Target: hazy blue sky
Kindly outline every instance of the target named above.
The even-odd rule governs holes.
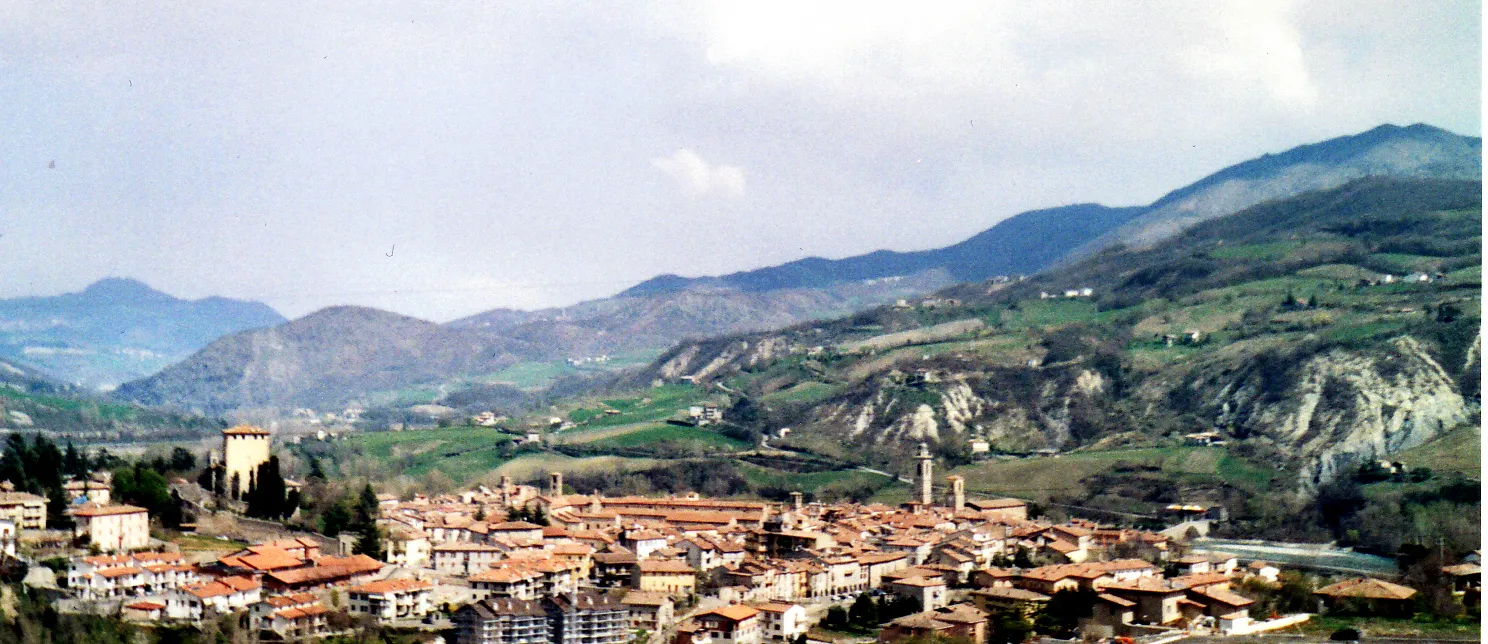
[[[1219,168],[1267,152],[1392,123],[1426,122],[1473,136],[1481,133],[1481,20],[1478,2],[995,3],[991,2],[678,2],[386,3],[357,0],[312,9],[299,2],[244,8],[237,3],[60,3],[9,1],[0,12],[0,297],[73,291],[102,276],[134,276],[175,295],[260,298],[292,317],[337,302],[367,304],[440,321],[498,306],[537,307],[607,295],[657,273],[712,274],[773,264],[809,255],[840,257],[883,248],[908,250],[951,244],[1022,210],[1091,200],[1113,205],[1143,204]]]

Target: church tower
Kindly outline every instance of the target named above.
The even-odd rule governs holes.
[[[933,504],[932,482],[933,478],[933,457],[930,453],[926,443],[921,442],[916,457],[918,462],[917,481],[920,493],[919,503],[924,506],[929,506]]]

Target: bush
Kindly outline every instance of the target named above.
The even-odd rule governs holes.
[[[1357,629],[1351,627],[1347,627],[1334,631],[1330,636],[1330,640],[1335,641],[1356,641],[1360,639],[1361,635]]]

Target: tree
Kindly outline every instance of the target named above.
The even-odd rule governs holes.
[[[358,554],[363,554],[376,558],[380,558],[382,554],[381,536],[376,523],[379,512],[379,505],[375,491],[369,483],[363,489],[359,495],[355,505],[353,519],[354,523],[353,528],[358,535],[353,551]]]
[[[379,514],[379,503],[375,491],[368,482],[359,494],[355,508],[355,518],[359,524],[366,522],[374,522]]]
[[[844,631],[848,626],[848,611],[840,606],[834,606],[829,608],[822,622],[822,626],[828,630],[839,631]]]
[[[143,507],[149,511],[151,516],[159,518],[165,526],[173,528],[179,527],[181,513],[178,501],[173,495],[163,475],[140,464],[136,464],[133,468],[122,468],[116,471],[113,478],[112,495],[121,502]]]
[[[1055,593],[1033,622],[1039,633],[1063,639],[1072,638],[1079,619],[1090,615],[1095,602],[1095,591],[1080,591],[1062,590]]]
[[[988,644],[1020,644],[1028,639],[1034,630],[1034,626],[1021,611],[1013,610],[1001,610],[990,616],[989,623],[991,627],[988,639]]]
[[[256,485],[249,490],[247,496],[247,515],[253,517],[271,519],[279,519],[292,514],[293,508],[286,503],[286,486],[280,471],[278,456],[270,456],[269,460],[257,467],[254,478]]]
[[[30,451],[23,436],[16,433],[12,433],[7,436],[3,453],[0,453],[0,480],[9,481],[19,490],[30,490],[30,483],[26,477],[26,465],[30,460]]]
[[[324,481],[328,479],[320,464],[320,459],[312,457],[311,459],[310,470],[307,478],[317,480]]]
[[[63,469],[65,474],[74,478],[81,479],[86,478],[89,474],[89,465],[86,455],[80,453],[76,448],[70,439],[67,444],[63,460]]]
[[[32,492],[43,492],[63,486],[63,474],[62,470],[64,458],[63,454],[54,442],[39,434],[34,437],[30,451],[30,459],[26,464],[27,477],[33,484]]]
[[[47,500],[47,524],[50,528],[57,529],[71,526],[73,522],[71,518],[66,512],[69,504],[66,496],[60,486],[48,491]]]
[[[352,511],[347,501],[341,500],[331,505],[321,517],[321,529],[324,534],[334,537],[351,527],[353,520]]]
[[[170,469],[179,473],[184,473],[192,471],[196,468],[196,457],[189,450],[178,446],[173,448],[170,459],[169,464]]]
[[[849,617],[851,624],[868,630],[876,627],[880,624],[878,609],[869,593],[865,592],[859,595],[849,609]]]
[[[366,555],[380,559],[382,555],[382,547],[381,534],[374,520],[359,527],[357,531],[358,536],[353,549],[354,553]]]

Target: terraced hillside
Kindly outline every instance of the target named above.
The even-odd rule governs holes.
[[[843,457],[894,465],[918,441],[928,441],[951,463],[969,462],[974,441],[993,452],[1020,453],[1183,443],[1187,434],[1207,432],[1285,468],[1281,480],[1311,490],[1351,466],[1425,443],[1456,426],[1477,424],[1481,214],[1478,182],[1366,180],[1269,204],[1198,225],[1172,241],[1141,251],[1110,250],[1074,266],[1019,283],[962,285],[899,307],[883,307],[833,323],[685,344],[667,353],[634,382],[683,379],[724,385],[764,404],[762,428],[792,426],[791,445]]]

